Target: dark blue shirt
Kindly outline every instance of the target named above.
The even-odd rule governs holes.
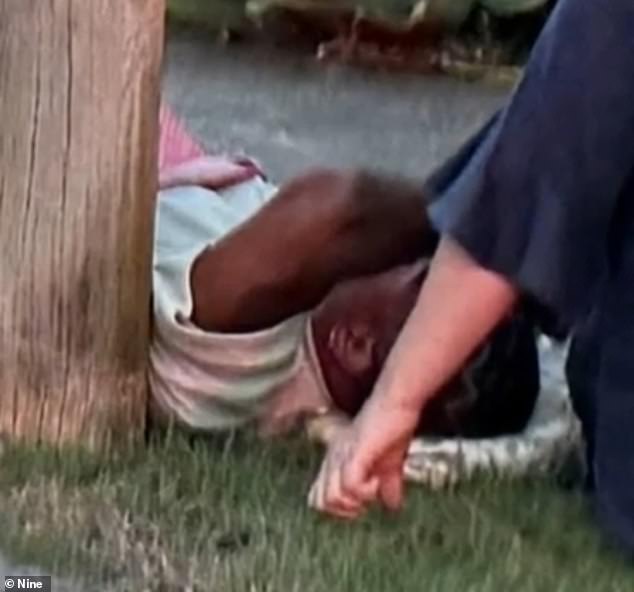
[[[449,161],[431,177],[426,190],[435,196],[429,214],[439,231],[456,239],[482,266],[504,275],[571,333],[573,341],[568,367],[569,381],[575,406],[584,424],[598,513],[605,528],[630,550],[634,552],[634,2],[630,0],[559,0],[534,50],[523,77],[507,105]]]

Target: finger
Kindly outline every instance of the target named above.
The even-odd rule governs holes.
[[[332,448],[326,456],[322,464],[319,475],[311,491],[310,498],[311,506],[318,510],[328,512],[334,515],[344,515],[349,517],[358,515],[364,511],[364,501],[355,496],[354,492],[348,493],[343,490],[342,483],[342,472],[347,464],[342,455],[338,454],[336,450]]]
[[[366,470],[358,461],[354,459],[347,463],[342,476],[342,488],[344,493],[364,503],[371,503],[377,499],[379,488],[379,480],[377,476],[369,476]]]
[[[329,477],[325,491],[325,498],[324,503],[327,510],[336,512],[353,513],[358,513],[362,510],[363,504],[363,500],[357,495],[355,491],[344,491],[342,484],[342,470],[346,469],[338,465],[331,468],[329,472]]]
[[[320,481],[316,481],[311,488],[308,497],[308,506],[315,510],[329,515],[335,518],[347,521],[353,520],[365,513],[365,508],[361,506],[355,509],[346,509],[343,507],[337,505],[330,507],[325,506],[320,500],[321,498],[320,489],[321,491],[321,485]]]
[[[341,521],[348,522],[353,522],[361,518],[365,513],[365,509],[360,509],[360,510],[352,512],[348,512],[341,510],[327,510],[322,512],[330,517]]]
[[[316,510],[321,513],[341,520],[350,521],[354,520],[365,514],[366,509],[363,505],[351,506],[347,506],[339,501],[331,504],[325,504],[319,501],[318,500]]]
[[[382,503],[388,510],[396,511],[401,508],[403,497],[403,476],[401,471],[397,468],[386,473],[381,477],[379,489],[379,496]]]
[[[370,467],[365,463],[361,462],[358,455],[354,455],[344,466],[342,478],[342,487],[345,494],[353,496],[357,499],[365,503],[369,503],[375,501],[377,497],[379,489],[379,480],[377,476],[371,474]]]

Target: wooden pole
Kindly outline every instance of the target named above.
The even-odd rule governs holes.
[[[104,451],[116,442],[130,444],[143,435],[147,405],[146,363],[150,309],[152,223],[156,184],[159,94],[165,0],[0,0],[0,434],[16,439],[57,444],[76,443]]]

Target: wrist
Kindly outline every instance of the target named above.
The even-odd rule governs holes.
[[[377,388],[362,412],[362,416],[364,414],[375,417],[380,417],[384,422],[396,420],[402,431],[413,432],[418,422],[422,410],[426,402],[431,396],[426,398],[418,397],[413,397],[402,391],[398,391],[394,389],[385,390]]]

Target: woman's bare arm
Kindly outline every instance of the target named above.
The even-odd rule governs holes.
[[[517,291],[506,279],[481,267],[454,241],[443,237],[416,305],[393,349],[371,396],[351,426],[342,433],[328,451],[320,473],[311,490],[308,502],[320,511],[347,518],[359,516],[366,504],[378,497],[387,507],[397,508],[402,498],[403,464],[421,411],[428,402],[465,362],[469,356],[512,308],[517,298]]]
[[[452,239],[443,238],[415,307],[386,364],[384,371],[377,384],[375,391],[376,397],[385,397],[394,405],[413,407],[420,410],[428,399],[438,392],[450,376],[454,375],[478,346],[511,310],[517,299],[517,291],[505,278],[481,267]]]

